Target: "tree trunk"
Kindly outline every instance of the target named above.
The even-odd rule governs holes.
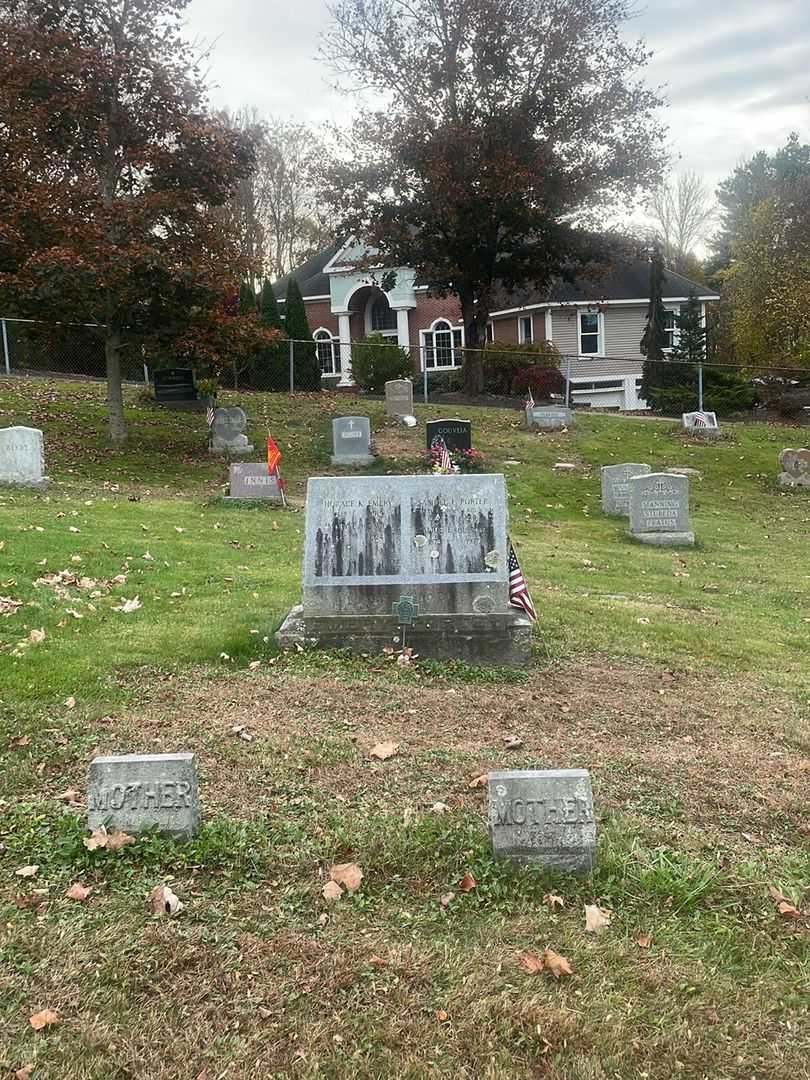
[[[480,396],[483,392],[483,361],[482,344],[479,337],[479,325],[472,290],[462,289],[458,291],[462,313],[462,320],[465,330],[464,387],[465,393],[472,396]]]
[[[119,445],[125,442],[127,436],[124,421],[120,350],[121,346],[121,338],[117,331],[108,328],[105,337],[105,351],[108,397],[109,430],[112,442]]]

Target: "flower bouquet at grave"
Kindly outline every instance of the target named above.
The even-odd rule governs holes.
[[[441,447],[433,447],[425,453],[425,461],[430,471],[436,474],[443,475],[461,473],[472,473],[483,472],[485,464],[484,455],[479,451],[471,449],[457,449],[446,452],[452,466],[447,468],[447,462]]]

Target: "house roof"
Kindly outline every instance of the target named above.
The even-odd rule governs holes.
[[[494,305],[496,311],[547,303],[573,303],[587,301],[611,301],[647,300],[649,296],[650,263],[644,260],[624,260],[614,262],[601,273],[571,281],[558,280],[544,295],[532,287],[500,293]],[[294,277],[297,281],[304,298],[328,296],[330,292],[329,277],[323,270],[343,245],[338,241],[313,256],[299,267],[273,284],[276,297],[281,300],[285,297],[289,281]],[[664,270],[663,300],[686,297],[693,293],[705,299],[719,299],[719,294],[708,287],[669,270]]]

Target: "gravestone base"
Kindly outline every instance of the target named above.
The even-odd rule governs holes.
[[[5,487],[23,488],[36,491],[44,491],[50,486],[50,477],[43,477],[39,480],[29,479],[10,479],[0,478],[0,488]]]
[[[220,440],[215,439],[210,441],[209,446],[209,452],[213,454],[226,455],[233,457],[240,456],[253,453],[255,448],[252,444],[240,445],[236,445]]]
[[[207,403],[203,400],[193,400],[159,401],[156,400],[154,404],[158,407],[170,410],[175,411],[199,414],[205,414],[207,410]]]
[[[690,531],[680,532],[661,532],[635,533],[631,531],[627,535],[632,539],[640,543],[653,546],[670,547],[693,546],[695,542],[695,533]]]
[[[405,630],[405,644],[422,657],[441,660],[459,659],[472,664],[491,666],[524,666],[529,663],[531,654],[532,623],[528,616],[516,610],[501,614],[428,614],[418,617],[416,623]],[[380,654],[385,646],[402,647],[401,637],[402,631],[390,615],[362,615],[304,616],[302,605],[293,608],[276,634],[279,646],[290,648],[298,644],[330,649],[347,649],[355,653]]]
[[[537,406],[525,408],[525,412],[527,428],[531,430],[559,432],[573,427],[574,421],[573,411],[569,408],[562,406]]]
[[[810,474],[801,475],[797,476],[787,472],[781,472],[778,477],[778,483],[780,487],[795,488],[810,488]]]
[[[373,454],[362,455],[337,455],[333,454],[330,459],[333,466],[339,466],[360,467],[372,464],[376,460]]]
[[[684,429],[684,432],[691,437],[708,441],[721,438],[722,433],[720,428],[702,427],[689,427]]]

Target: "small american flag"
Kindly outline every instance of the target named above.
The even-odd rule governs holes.
[[[534,408],[535,404],[532,392],[529,387],[528,394],[526,404],[526,408]]]
[[[437,435],[432,442],[432,449],[439,451],[440,455],[439,461],[440,469],[449,473],[453,473],[453,463],[445,442],[441,437]]]
[[[696,413],[694,416],[693,427],[708,427],[708,420],[706,416],[702,413]]]
[[[209,401],[206,411],[206,420],[209,427],[211,427],[214,421],[215,417],[215,409],[213,403]]]
[[[537,617],[514,549],[510,540],[508,565],[509,573],[509,601],[510,605],[520,608],[529,616],[532,621],[536,621]]]

